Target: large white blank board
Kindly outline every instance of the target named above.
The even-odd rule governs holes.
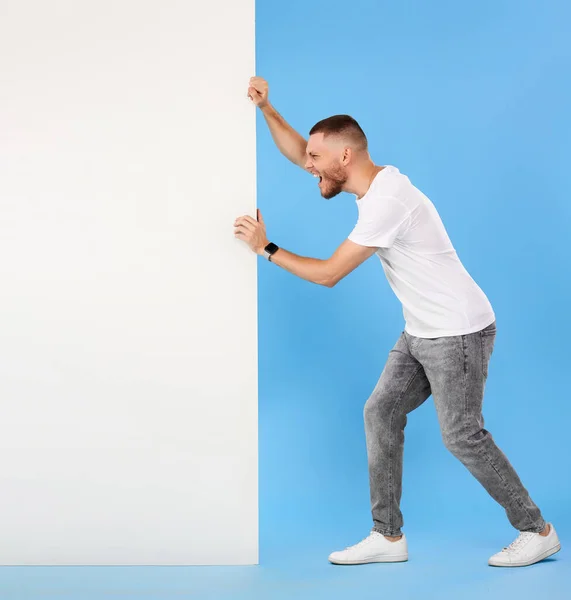
[[[254,73],[254,0],[187,1],[183,0],[20,0],[0,3],[0,433],[0,565],[246,564],[258,561],[257,448],[257,326],[256,255],[232,235],[234,218],[243,214],[255,215],[255,109],[246,98],[247,81]]]

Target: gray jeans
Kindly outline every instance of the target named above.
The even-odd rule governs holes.
[[[372,511],[374,530],[388,536],[400,536],[403,519],[399,506],[401,500],[404,436],[408,413],[418,407],[432,394],[435,403],[443,440],[448,450],[462,462],[491,495],[506,511],[509,521],[519,531],[541,532],[546,524],[538,508],[533,502],[514,469],[484,426],[482,404],[489,363],[495,341],[496,327],[495,322],[482,330],[469,334],[449,337],[421,338],[403,332],[392,350],[377,385],[365,405],[364,412]]]

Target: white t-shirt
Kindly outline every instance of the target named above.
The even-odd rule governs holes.
[[[478,331],[495,321],[494,311],[488,299],[463,266],[450,240],[438,213],[432,202],[419,190],[395,166],[387,166],[376,175],[367,192],[361,199],[356,198],[359,214],[358,221],[348,239],[360,245],[375,247],[390,286],[402,304],[406,330],[410,335],[427,338],[461,335]]]

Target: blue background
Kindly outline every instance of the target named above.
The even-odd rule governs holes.
[[[366,537],[371,526],[362,409],[404,324],[400,306],[389,287],[377,258],[373,257],[332,289],[320,288],[259,259],[260,567],[1,568],[0,598],[180,598],[248,600],[379,598],[571,598],[568,544],[571,539],[569,346],[571,186],[567,169],[571,158],[571,46],[569,31],[571,4],[567,1],[423,1],[257,0],[257,74],[269,80],[271,102],[304,137],[315,122],[336,113],[350,113],[368,134],[373,161],[398,166],[435,204],[463,263],[491,300],[497,316],[498,333],[483,407],[487,425],[548,519],[554,522],[564,547],[554,558],[523,569],[488,568],[486,560],[516,536],[503,511],[443,446],[431,398],[410,416],[406,432],[403,509],[410,556],[409,563],[337,567],[326,562],[329,553]],[[315,180],[280,155],[258,113],[258,200],[272,241],[305,257],[328,258],[349,233],[358,217],[354,197],[344,194],[328,202],[320,197]]]
[[[569,474],[571,402],[568,391],[571,290],[569,268],[571,118],[569,2],[477,2],[275,2],[257,0],[257,74],[270,82],[270,101],[305,138],[314,122],[333,114],[348,113],[358,120],[369,139],[371,156],[377,164],[394,164],[433,200],[464,265],[488,296],[496,312],[498,331],[484,402],[486,425],[517,470],[546,519],[553,521],[563,541],[571,535],[571,486]],[[259,267],[261,564],[291,558],[305,564],[367,536],[371,523],[362,409],[404,324],[401,307],[389,286],[375,255],[331,290],[308,283],[262,260]],[[512,577],[486,566],[487,558],[516,536],[502,509],[443,446],[432,398],[410,416],[406,431],[403,509],[411,559],[409,566],[444,568],[464,553],[479,577]],[[260,113],[258,117],[258,201],[271,240],[296,254],[327,259],[353,228],[358,214],[353,195],[343,194],[327,202],[320,196],[315,180],[278,153]],[[532,567],[544,578],[569,568],[564,549],[553,561]],[[388,569],[375,572],[386,586]],[[391,573],[407,574],[393,566]]]

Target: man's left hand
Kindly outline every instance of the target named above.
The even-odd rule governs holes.
[[[259,208],[257,211],[258,220],[255,220],[251,217],[247,215],[237,218],[234,224],[235,230],[235,237],[247,243],[251,250],[261,255],[269,242],[267,238],[265,224]]]

